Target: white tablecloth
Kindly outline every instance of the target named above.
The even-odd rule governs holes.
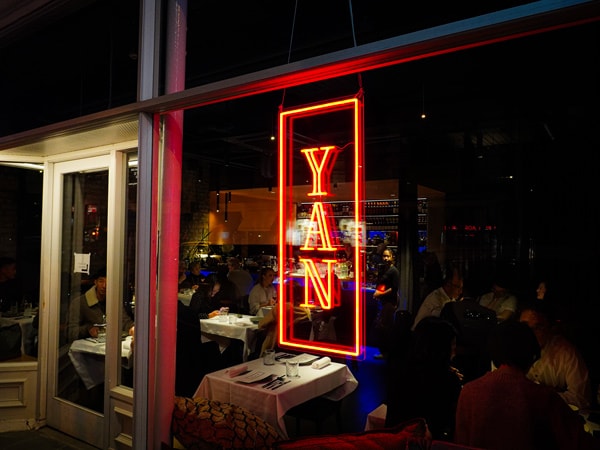
[[[367,431],[375,429],[385,428],[386,417],[387,413],[387,406],[384,402],[375,409],[368,414],[364,430]]]
[[[178,300],[182,302],[185,306],[189,306],[191,301],[191,299],[194,293],[194,291],[190,290],[187,292],[178,292]]]
[[[250,384],[237,383],[235,378],[228,377],[228,368],[205,375],[194,396],[226,402],[245,408],[277,427],[282,436],[287,437],[284,416],[289,409],[310,399],[321,396],[326,396],[334,400],[338,400],[348,395],[356,389],[358,382],[346,365],[337,363],[333,363],[321,369],[314,369],[310,366],[300,366],[299,371],[300,377],[292,379],[292,381],[275,390],[270,390],[262,387],[266,381]],[[285,366],[282,362],[271,366],[263,365],[262,358],[247,362],[248,370],[258,370],[279,376],[285,374]]]
[[[237,339],[242,341],[244,346],[243,351],[243,360],[246,361],[249,354],[253,351],[256,338],[257,325],[250,322],[249,318],[253,316],[243,315],[240,319],[234,314],[229,317],[233,317],[234,323],[222,322],[219,316],[208,319],[201,319],[200,322],[202,337],[203,341],[212,340],[218,342],[222,352],[229,344],[229,339]]]
[[[104,382],[105,366],[105,343],[98,343],[94,338],[74,340],[69,350],[69,357],[85,386],[88,390]],[[130,362],[132,353],[131,348],[131,343],[132,337],[128,335],[121,343],[121,349],[122,363],[123,367],[130,368]]]

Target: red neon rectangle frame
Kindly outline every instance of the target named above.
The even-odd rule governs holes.
[[[364,245],[364,214],[363,208],[364,190],[364,179],[363,160],[364,156],[363,133],[363,105],[362,98],[352,97],[280,111],[278,144],[279,152],[279,247],[280,275],[278,311],[280,325],[278,329],[278,345],[304,351],[317,351],[334,355],[343,355],[358,357],[364,353],[364,296],[361,289],[364,279],[363,263],[364,255],[360,250]],[[292,200],[294,196],[294,161],[300,159],[303,152],[313,176],[313,191],[308,194],[307,202],[314,198],[313,212],[317,204],[327,200],[329,186],[321,186],[321,180],[326,184],[331,180],[321,177],[325,163],[321,158],[321,170],[315,174],[315,168],[320,161],[315,157],[311,166],[311,151],[326,153],[326,148],[333,147],[332,143],[324,142],[321,147],[306,149],[294,142],[295,127],[301,119],[314,120],[319,116],[319,120],[327,124],[327,114],[350,113],[348,123],[342,123],[352,140],[352,172],[354,210],[353,219],[357,228],[352,235],[353,245],[355,249],[353,262],[354,274],[353,281],[355,287],[352,294],[351,317],[352,337],[344,343],[328,342],[320,342],[316,340],[296,339],[290,331],[294,316],[293,304],[295,299],[291,285],[294,281],[285,270],[287,260],[294,257],[290,241],[289,230],[296,221],[295,210]],[[306,274],[304,290],[306,298],[303,302],[308,302],[307,285],[311,280]],[[335,279],[329,272],[333,270],[328,262],[326,279]],[[332,217],[328,225],[321,225],[330,232],[334,223]],[[320,137],[317,130],[316,135],[310,136],[320,143]],[[329,217],[326,209],[322,214],[325,221]],[[318,250],[330,250],[324,243]],[[306,249],[309,238],[301,249]],[[340,127],[340,123],[331,125]],[[317,184],[321,189],[314,189]],[[333,292],[325,290],[325,294]],[[320,281],[313,276],[314,281]]]

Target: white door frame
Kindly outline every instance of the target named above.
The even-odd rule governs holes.
[[[40,333],[45,334],[45,339],[40,339],[41,355],[47,355],[40,370],[40,417],[45,417],[49,425],[99,448],[109,448],[111,437],[111,421],[114,416],[110,411],[113,407],[111,392],[115,393],[122,410],[124,401],[130,405],[134,402],[132,390],[118,386],[120,370],[120,320],[108,324],[107,354],[112,356],[106,360],[104,415],[56,397],[58,351],[58,329],[60,314],[61,252],[62,248],[61,235],[62,223],[63,175],[80,171],[97,170],[108,170],[109,176],[108,190],[107,257],[107,275],[111,281],[107,288],[107,298],[123,298],[124,227],[127,208],[125,190],[127,186],[127,158],[124,152],[113,151],[108,154],[62,162],[46,163],[44,185],[46,195],[43,207],[45,212],[42,227],[42,282],[40,309]],[[111,317],[121,317],[121,302],[108,302],[107,315]]]

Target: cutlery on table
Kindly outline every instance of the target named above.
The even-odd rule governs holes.
[[[266,383],[267,384],[262,385],[262,388],[268,388],[272,385],[279,381],[282,381],[285,376],[286,375],[282,375],[282,376],[277,377]]]
[[[270,390],[274,390],[277,389],[282,386],[286,384],[291,382],[293,380],[288,380],[286,381],[280,382],[280,383],[275,385],[274,387],[270,387]]]

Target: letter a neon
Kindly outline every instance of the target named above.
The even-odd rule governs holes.
[[[324,251],[332,251],[336,249],[331,244],[329,227],[323,207],[323,202],[314,202],[310,220],[309,230],[308,229],[304,245],[300,250],[313,250],[320,237],[321,246],[317,250]]]

